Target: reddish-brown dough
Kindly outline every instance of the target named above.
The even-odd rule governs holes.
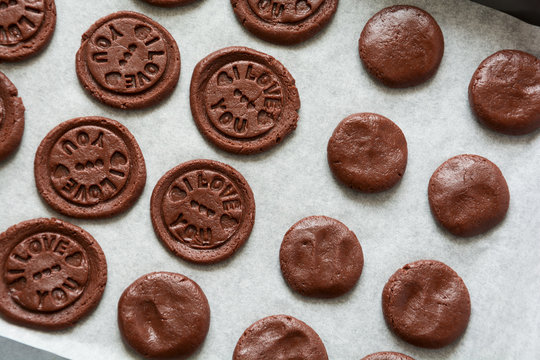
[[[353,288],[361,275],[364,261],[361,245],[353,232],[348,229],[345,225],[337,220],[323,216],[311,216],[301,220],[292,226],[285,235],[280,250],[280,263],[282,274],[291,288],[303,295],[308,296],[326,298],[336,297],[345,294]]]
[[[504,218],[508,210],[510,197],[508,187],[505,179],[499,168],[493,163],[487,159],[477,155],[464,154],[456,156],[446,161],[435,171],[430,180],[428,190],[428,196],[432,214],[440,224],[454,235],[466,237],[473,236],[486,232],[501,222]]]
[[[262,319],[256,322],[246,329],[240,338],[235,348],[233,355],[233,360],[266,360],[289,359],[329,360],[326,350],[322,341],[318,335],[313,329],[303,322],[293,317],[284,315],[274,315]]]
[[[416,360],[411,357],[401,353],[393,352],[377,352],[379,353],[374,353],[367,356],[361,359],[362,360]]]
[[[229,257],[243,245],[250,235],[255,220],[255,203],[252,191],[247,182],[240,173],[230,166],[216,161],[199,159],[181,164],[167,172],[157,183],[151,198],[151,219],[156,234],[163,244],[179,257],[195,263],[216,263]]]
[[[105,256],[96,240],[84,230],[76,226],[57,219],[40,218],[23,222],[13,226],[0,235],[0,268],[3,272],[0,284],[0,313],[12,321],[23,325],[47,329],[58,329],[70,327],[96,307],[100,300],[107,280],[107,267]]]
[[[153,20],[146,16],[135,12],[121,11],[109,15],[97,21],[82,37],[82,42],[76,57],[76,71],[80,82],[89,93],[103,103],[118,108],[127,109],[147,107],[158,103],[170,95],[178,82],[180,71],[180,55],[178,47],[174,39],[166,29]]]
[[[230,0],[234,11],[238,20],[245,28],[258,37],[262,39],[273,43],[285,45],[290,45],[302,42],[312,37],[325,27],[332,18],[337,9],[338,4],[338,0],[286,0],[277,2],[272,0]]]
[[[18,97],[18,91],[11,81],[0,71],[0,161],[6,158],[18,148],[24,131],[24,114],[25,110],[21,98]]]
[[[185,5],[192,3],[193,2],[197,0],[143,0],[146,2],[152,5],[163,7],[173,7]]]
[[[390,120],[381,115],[369,113],[358,113],[345,118],[336,128],[328,143],[327,150],[328,163],[335,177],[349,187],[365,192],[371,193],[384,191],[392,187],[399,182],[405,172],[408,154],[406,140],[400,128]]]
[[[359,52],[364,65],[370,74],[382,82],[386,86],[399,88],[417,85],[432,77],[439,67],[444,51],[444,40],[442,32],[434,18],[423,10],[413,6],[403,5],[396,5],[384,9],[375,14],[366,24],[359,39]]]
[[[516,50],[501,50],[486,58],[479,66],[472,77],[469,87],[469,102],[474,113],[483,124],[496,131],[507,134],[516,135],[526,134],[534,131],[540,127],[540,59],[530,54]]]
[[[201,133],[210,141],[226,151],[242,154],[249,154],[264,151],[274,146],[296,128],[300,100],[294,79],[284,66],[271,56],[245,47],[229,47],[217,51],[209,55],[198,63],[193,72],[190,90],[190,100],[193,117]]]
[[[34,168],[36,185],[41,196],[49,205],[62,214],[80,218],[100,218],[112,216],[124,211],[131,207],[139,197],[146,183],[146,168],[142,153],[133,135],[119,122],[101,117],[83,117],[69,120],[58,125],[43,139],[36,153]]]
[[[210,321],[210,309],[206,296],[198,284],[181,274],[166,272],[154,272],[141,277],[134,282],[123,292],[118,303],[118,322],[121,334],[127,343],[146,358],[185,358],[197,350],[203,342],[208,332]]]
[[[35,55],[45,48],[52,38],[55,29],[56,19],[56,10],[54,0],[3,0],[0,6],[0,36],[0,61],[17,61],[25,59]]]
[[[391,276],[384,288],[382,295],[382,304],[383,312],[387,325],[397,336],[414,345],[429,348],[441,348],[453,342],[465,332],[469,320],[471,308],[469,293],[463,281],[456,272],[442,262],[431,260],[420,260],[406,265]]]

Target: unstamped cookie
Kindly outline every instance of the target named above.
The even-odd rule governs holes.
[[[375,14],[366,24],[359,39],[359,50],[362,61],[369,73],[387,86],[400,88],[417,85],[432,77],[439,67],[444,51],[444,39],[441,29],[433,17],[423,10],[413,6],[403,5],[396,5],[384,9]]]
[[[18,97],[18,91],[11,81],[0,71],[0,161],[12,154],[19,145],[24,131],[24,114],[25,110],[21,98]]]
[[[24,325],[48,329],[58,329],[71,326],[97,306],[101,298],[107,279],[107,267],[105,257],[99,245],[93,237],[81,228],[57,219],[40,218],[23,222],[13,226],[0,235],[0,267],[3,272],[3,281],[0,281],[0,313],[13,321]]]
[[[273,43],[288,45],[295,44],[306,40],[312,37],[324,28],[332,18],[337,9],[338,0],[284,0],[280,1],[268,0],[231,0],[234,12],[239,22],[248,30],[260,38]]]
[[[118,303],[118,324],[122,335],[126,342],[142,355],[148,358],[185,358],[197,350],[203,342],[208,332],[210,321],[210,309],[206,296],[198,284],[181,274],[165,272],[154,272],[141,277],[131,284],[122,294]]]
[[[284,66],[271,56],[245,47],[229,47],[217,51],[209,55],[198,63],[193,72],[190,90],[190,100],[193,117],[201,133],[210,141],[226,151],[242,154],[249,154],[264,151],[274,146],[296,128],[300,101],[294,79]]]
[[[274,315],[262,319],[256,322],[246,329],[240,338],[235,348],[233,355],[233,360],[260,360],[293,359],[328,360],[328,356],[326,350],[322,341],[318,335],[313,329],[303,322],[291,316],[281,315]]]
[[[116,121],[101,117],[83,117],[69,120],[55,127],[42,141],[36,153],[34,168],[36,185],[40,194],[47,203],[57,211],[66,215],[81,218],[99,218],[112,216],[124,211],[131,207],[141,194],[146,182],[146,169],[143,156],[135,139],[128,129]]]
[[[180,54],[176,42],[166,29],[148,17],[139,13],[127,11],[121,11],[109,15],[97,21],[82,37],[82,43],[76,57],[76,71],[80,82],[89,93],[100,101],[111,106],[124,109],[142,108],[154,105],[170,95],[178,82],[180,71]]]
[[[285,235],[280,250],[280,264],[283,276],[291,288],[303,295],[315,297],[330,298],[345,294],[353,288],[361,275],[364,261],[361,245],[353,232],[348,229],[345,225],[337,220],[323,216],[311,216],[301,220],[292,226]]]
[[[501,50],[485,59],[479,66],[472,77],[469,87],[469,99],[471,107],[477,117],[483,124],[496,131],[507,134],[516,135],[526,134],[534,131],[540,127],[540,59],[530,54],[516,50]]]
[[[50,41],[54,33],[56,21],[56,10],[54,0],[5,0],[0,3],[0,47],[0,60],[7,61],[18,61],[38,54]]]

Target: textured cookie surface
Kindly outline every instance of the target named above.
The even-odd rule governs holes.
[[[21,98],[18,97],[18,91],[11,81],[0,71],[0,161],[6,158],[15,151],[19,145],[24,131],[24,114],[25,110]]]

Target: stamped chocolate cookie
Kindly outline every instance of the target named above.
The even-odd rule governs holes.
[[[446,161],[435,171],[430,180],[428,190],[428,196],[432,214],[440,224],[454,235],[466,237],[481,234],[493,228],[503,220],[508,210],[510,197],[508,187],[505,179],[499,168],[493,163],[487,159],[477,155],[464,154],[456,156]]]
[[[0,60],[7,61],[18,61],[32,56],[38,53],[48,44],[51,39],[55,29],[56,19],[56,10],[54,0],[4,0],[0,2]]]
[[[362,360],[416,360],[411,357],[401,353],[393,352],[377,352],[379,353],[374,353],[367,356],[361,359]]]
[[[383,313],[387,324],[394,333],[404,340],[414,345],[429,348],[440,348],[453,342],[463,334],[467,327],[471,310],[471,304],[468,291],[463,281],[456,272],[442,262],[431,260],[421,260],[406,265],[391,276],[384,288],[382,295],[382,303]]]
[[[21,98],[18,97],[18,91],[11,81],[0,71],[0,161],[9,156],[20,144],[24,129],[24,114],[25,110]]]
[[[197,0],[143,0],[146,2],[152,5],[164,7],[172,7],[190,4]]]
[[[274,146],[296,128],[300,101],[294,80],[284,66],[271,56],[245,47],[230,47],[216,51],[199,62],[194,70],[191,82],[190,95],[191,110],[195,121],[202,134],[210,141],[222,149],[235,153],[246,154],[264,151]]]
[[[289,45],[299,43],[310,38],[323,29],[332,18],[337,8],[338,0],[230,0],[236,16],[238,20],[245,28],[258,37],[267,41],[279,44]]]
[[[144,159],[139,147],[132,134],[121,124],[113,120],[101,117],[82,117],[63,122],[52,130],[42,141],[36,153],[34,168],[36,185],[40,194],[47,203],[57,211],[66,215],[81,218],[95,218],[108,217],[124,211],[131,207],[141,194],[146,181],[146,169]]]
[[[291,359],[328,360],[328,356],[326,350],[322,341],[318,335],[313,329],[303,322],[291,316],[281,315],[274,315],[262,319],[256,322],[246,329],[240,338],[235,348],[233,355],[233,360],[258,360]]]
[[[15,322],[26,325],[51,329],[57,329],[71,326],[97,306],[103,293],[107,278],[107,267],[105,257],[99,245],[93,237],[81,228],[60,220],[40,218],[23,222],[13,226],[0,235],[0,268],[3,272],[0,284],[0,313]]]
[[[206,296],[198,284],[181,274],[165,272],[154,272],[140,277],[125,290],[121,296],[118,305],[118,322],[121,334],[127,343],[146,358],[185,358],[194,352],[203,342],[208,332],[210,321],[210,309]]]
[[[403,5],[396,5],[384,9],[375,14],[366,24],[359,39],[359,52],[364,65],[370,74],[382,82],[386,86],[399,88],[417,85],[432,77],[437,71],[444,52],[444,39],[441,29],[433,17],[423,10],[413,6]]]
[[[358,113],[345,118],[336,128],[328,143],[327,149],[328,163],[335,177],[349,187],[368,193],[380,192],[391,188],[401,180],[406,168],[408,152],[406,140],[400,128],[390,120],[383,116],[371,113]]]
[[[534,131],[540,127],[540,59],[530,54],[516,50],[501,50],[485,59],[479,66],[472,77],[469,87],[469,99],[471,107],[479,120],[491,129],[505,134],[518,135],[526,134]]]
[[[348,229],[345,225],[337,220],[323,216],[311,216],[301,220],[292,226],[285,235],[280,250],[280,263],[282,274],[291,288],[303,295],[315,297],[330,298],[345,294],[353,288],[361,275],[364,261],[361,245],[353,232]]]
[[[251,232],[255,217],[255,201],[250,187],[241,174],[231,167],[220,162],[209,160],[194,160],[179,165],[168,172],[161,178],[154,189],[151,199],[151,217],[155,232],[165,246],[178,256],[186,260],[197,263],[216,263],[229,257],[244,244]]]
[[[176,42],[166,29],[156,22],[144,15],[135,12],[124,11],[111,14],[97,21],[82,37],[82,43],[76,57],[76,71],[80,82],[87,91],[100,101],[111,106],[124,109],[139,108],[147,107],[155,104],[167,97],[174,89],[178,81],[180,72],[180,54]]]

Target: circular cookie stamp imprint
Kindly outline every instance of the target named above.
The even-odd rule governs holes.
[[[337,8],[338,0],[230,0],[238,20],[251,32],[257,36],[267,41],[279,44],[289,45],[301,42],[310,38],[320,31],[332,18]]]
[[[55,28],[56,18],[56,12],[54,0],[2,0],[0,3],[0,60],[9,61],[18,61],[36,54],[46,46],[52,37]]]
[[[215,263],[231,256],[248,238],[253,226],[255,213],[255,203],[251,189],[242,175],[230,166],[212,160],[194,160],[182,164],[167,172],[158,182],[153,192],[151,200],[151,217],[156,234],[171,251],[186,260],[198,263]]]
[[[100,299],[106,282],[106,264],[104,255],[96,241],[85,231],[73,225],[54,219],[36,219],[21,223],[10,228],[0,236],[0,265],[3,270],[3,280],[0,285],[0,312],[13,320],[28,325],[55,328],[70,326],[91,309],[96,306]]]
[[[259,320],[246,329],[238,341],[233,354],[233,360],[287,359],[329,360],[324,344],[316,332],[309,326],[303,322],[291,316],[283,315],[274,315]]]
[[[143,156],[134,138],[124,126],[114,120],[98,117],[86,117],[69,120],[59,125],[48,134],[42,142],[36,154],[35,167],[36,184],[40,193],[46,202],[58,211],[66,215],[84,218],[106,217],[123,211],[130,207],[140,195],[144,187],[146,179],[146,170]]]
[[[141,14],[126,11],[115,13],[101,19],[84,34],[81,46],[77,54],[77,74],[81,83],[90,93],[101,101],[112,106],[122,108],[139,108],[153,105],[171,93],[178,80],[180,69],[180,55],[176,43],[170,34],[160,25],[151,19]]]
[[[199,62],[193,73],[190,95],[192,113],[200,131],[212,142],[225,150],[236,153],[252,153],[265,150],[275,145],[296,127],[300,102],[294,80],[285,68],[271,56],[244,47],[231,47],[217,51]]]
[[[510,135],[521,135],[530,133],[540,128],[540,59],[535,56],[519,50],[501,50],[491,55],[480,64],[471,79],[469,86],[469,99],[470,105],[477,118],[485,125],[493,130]]]
[[[360,360],[416,360],[411,357],[401,353],[393,352],[377,352],[379,353],[374,353],[366,356]]]
[[[184,359],[199,348],[207,335],[210,323],[210,308],[206,297],[202,289],[192,280],[180,274],[165,272],[154,272],[141,277],[131,284],[122,294],[118,303],[118,324],[122,335],[126,342],[146,358],[179,358]]]
[[[20,144],[24,130],[24,114],[25,110],[21,98],[18,97],[18,91],[11,81],[0,71],[0,161],[6,158],[15,151]]]

